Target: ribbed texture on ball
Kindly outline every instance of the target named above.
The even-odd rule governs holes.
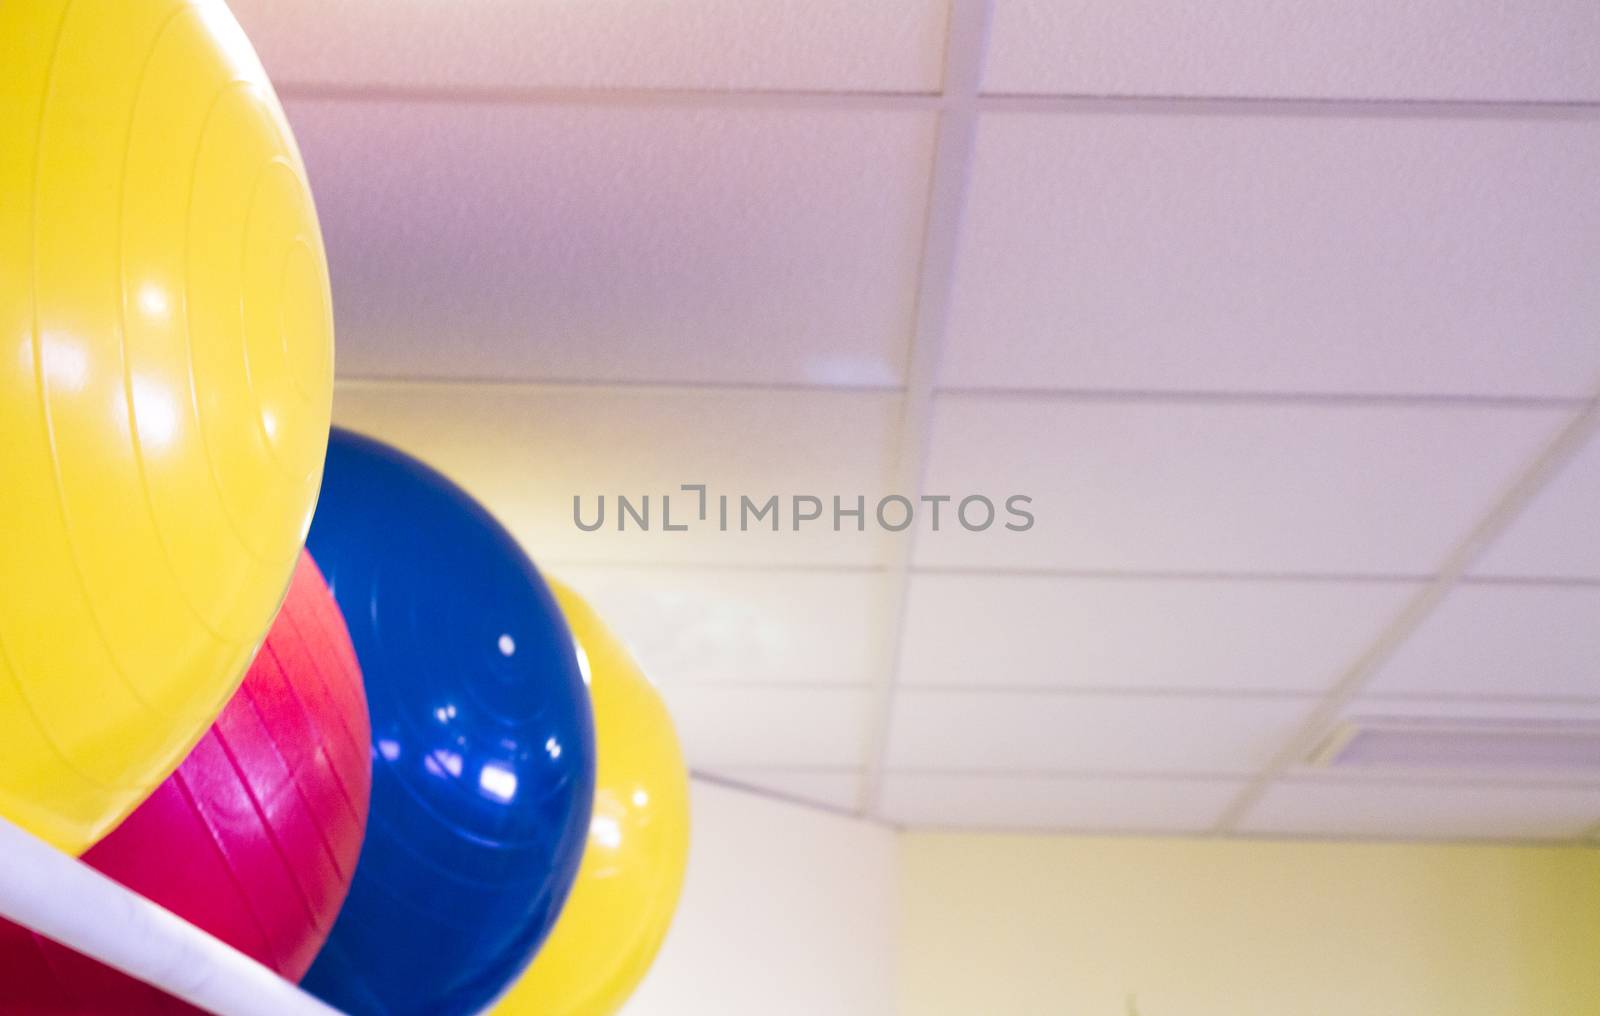
[[[303,553],[285,602],[241,687],[180,767],[126,821],[84,856],[85,862],[296,981],[306,972],[334,923],[355,870],[366,821],[371,781],[370,736],[361,676],[342,618],[314,563]],[[79,1014],[169,1014],[195,1011],[175,999],[14,925],[0,923],[0,1012],[12,1016]]]
[[[323,245],[301,160],[265,72],[221,0],[25,0],[0,4],[0,508],[0,814],[76,855],[106,833],[171,772],[229,699],[282,598],[313,508],[332,405],[332,320]]]
[[[582,856],[594,786],[594,737],[589,704],[569,632],[551,592],[516,541],[471,497],[434,470],[386,445],[334,428],[310,543],[344,612],[366,681],[374,742],[373,802],[369,831],[348,902],[304,986],[340,1009],[357,1014],[449,1016],[479,1012],[520,971],[556,920]]]
[[[686,872],[690,828],[688,773],[666,703],[617,637],[579,595],[555,580],[550,582],[578,644],[587,659],[598,750],[596,791],[588,843],[576,883],[553,930],[528,969],[492,1011],[492,1016],[609,1016],[619,1010],[649,970],[672,922]]]

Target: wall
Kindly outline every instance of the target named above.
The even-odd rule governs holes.
[[[893,1011],[898,861],[896,838],[890,829],[698,781],[692,785],[692,841],[689,871],[679,912],[655,966],[625,1010],[627,1016],[876,1016]]]
[[[1600,1013],[1600,850],[1287,842],[909,834],[902,838],[901,1016],[1066,1014],[1092,1016],[1491,1016]]]

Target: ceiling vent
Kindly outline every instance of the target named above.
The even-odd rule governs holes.
[[[1339,725],[1315,748],[1306,763],[1315,767],[1338,770],[1415,770],[1458,772],[1573,772],[1600,773],[1600,722],[1582,721],[1393,717],[1351,717]]]

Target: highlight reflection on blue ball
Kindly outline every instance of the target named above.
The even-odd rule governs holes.
[[[587,692],[560,608],[526,554],[482,506],[441,474],[390,446],[336,427],[330,438],[322,491],[307,543],[344,613],[365,679],[375,746],[369,826],[348,899],[304,987],[350,1014],[473,1013],[484,1007],[518,974],[554,924],[577,871],[588,829],[594,782],[594,735]]]

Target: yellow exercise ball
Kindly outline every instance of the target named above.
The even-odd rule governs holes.
[[[221,0],[22,0],[0,4],[0,573],[0,815],[77,854],[129,813],[179,762],[232,694],[286,589],[315,504],[328,432],[332,382],[332,318],[324,250],[301,159],[262,66]]]
[[[575,883],[553,931],[523,975],[492,1010],[493,1016],[605,1016],[616,1012],[640,982],[658,952],[681,894],[689,845],[688,774],[671,719],[658,693],[625,649],[584,600],[565,585],[550,581],[586,664],[596,732],[597,758],[596,791],[589,838]]]

